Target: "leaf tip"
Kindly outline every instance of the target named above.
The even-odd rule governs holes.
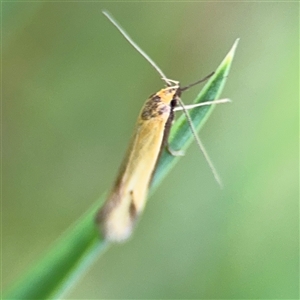
[[[226,58],[229,61],[231,61],[233,58],[235,54],[236,49],[238,45],[240,38],[237,38],[234,43],[229,52]]]

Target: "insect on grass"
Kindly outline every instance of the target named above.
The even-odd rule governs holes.
[[[125,241],[131,234],[135,224],[144,209],[148,192],[148,188],[154,173],[158,160],[163,149],[165,148],[173,155],[182,155],[181,149],[170,149],[168,142],[168,138],[174,117],[174,111],[184,110],[183,111],[188,121],[192,132],[198,145],[203,153],[212,171],[217,182],[222,186],[220,178],[201,142],[194,127],[187,110],[206,105],[229,102],[229,99],[223,99],[211,101],[185,106],[180,97],[182,92],[195,85],[208,79],[213,73],[198,81],[185,87],[180,87],[179,82],[167,78],[161,70],[143,50],[136,44],[116,21],[107,12],[103,12],[105,16],[109,19],[136,50],[153,66],[167,86],[159,91],[151,95],[145,103],[140,112],[132,139],[114,185],[106,201],[96,215],[96,222],[102,235],[109,241],[114,242],[118,242]]]

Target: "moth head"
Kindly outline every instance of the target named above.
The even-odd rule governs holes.
[[[156,94],[164,104],[169,104],[173,107],[177,105],[177,100],[181,93],[181,90],[178,84],[174,86],[168,87],[161,90]]]

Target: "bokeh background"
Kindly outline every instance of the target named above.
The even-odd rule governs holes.
[[[126,244],[113,247],[99,259],[66,298],[70,299],[153,298],[222,298],[230,299],[253,298],[298,299],[299,275],[298,139],[299,53],[299,3],[227,3],[223,2],[113,3],[64,2],[12,3],[4,2],[2,6],[2,24],[3,192],[2,211],[3,255],[2,260],[3,288],[7,287],[45,252],[63,232],[87,210],[97,198],[111,186],[125,151],[139,110],[148,96],[163,86],[158,74],[122,37],[101,13],[102,8],[109,10],[138,44],[152,57],[170,78],[179,80],[185,85],[205,76],[216,68],[237,38],[241,39],[223,96],[231,98],[234,103],[217,107],[200,135],[225,183],[225,190],[219,189],[203,157],[194,144],[149,200],[146,210],[132,239]],[[199,90],[195,88],[182,96],[185,103],[189,103]]]

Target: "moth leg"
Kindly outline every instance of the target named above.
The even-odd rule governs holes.
[[[171,148],[169,144],[166,146],[166,150],[169,151],[167,152],[173,156],[183,156],[185,155],[185,151],[181,150],[175,150]]]

